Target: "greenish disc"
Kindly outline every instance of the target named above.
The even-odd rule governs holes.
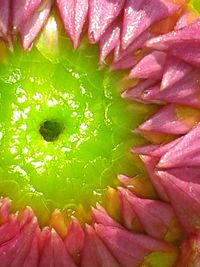
[[[35,199],[41,198],[48,208],[48,203],[55,207],[61,208],[72,205],[82,204],[87,207],[101,199],[102,192],[109,186],[114,186],[117,174],[121,173],[132,176],[140,171],[134,161],[129,149],[142,140],[131,131],[143,120],[147,111],[134,102],[122,99],[120,95],[121,83],[124,73],[111,72],[106,68],[100,69],[98,65],[98,54],[97,47],[84,41],[76,51],[73,50],[67,37],[59,36],[59,50],[52,59],[39,41],[29,52],[25,52],[16,45],[13,53],[9,53],[7,59],[0,64],[0,181],[12,181],[18,184],[19,192],[14,197],[16,206],[31,205],[39,209],[31,200],[31,193]],[[4,195],[10,194],[5,190]]]
[[[198,0],[192,0],[192,4],[195,9],[200,13],[200,1]]]

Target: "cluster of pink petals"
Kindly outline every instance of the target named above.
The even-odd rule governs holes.
[[[0,230],[0,261],[1,267],[15,266],[26,267],[45,267],[49,266],[64,267],[73,267],[77,266],[94,267],[98,266],[127,267],[137,266],[141,264],[145,256],[157,251],[168,254],[176,253],[176,247],[162,240],[167,234],[175,228],[175,215],[170,205],[160,201],[139,199],[125,189],[120,189],[120,193],[124,203],[126,203],[123,210],[129,209],[133,211],[130,214],[132,222],[136,217],[140,218],[143,229],[143,234],[136,233],[129,231],[110,217],[103,208],[99,206],[93,210],[92,215],[94,223],[92,226],[86,225],[84,231],[81,227],[78,221],[74,218],[70,221],[67,234],[63,240],[54,230],[47,227],[40,229],[36,218],[30,208],[26,208],[22,213],[10,214],[10,203],[8,199],[1,199],[0,206],[0,217],[1,221]],[[177,240],[181,234],[174,231],[173,239]],[[146,216],[150,219],[146,222]]]
[[[200,58],[200,18],[188,23],[188,13],[183,13],[184,6],[180,1],[158,0],[19,0],[0,0],[0,37],[9,44],[13,41],[15,35],[19,34],[22,45],[25,50],[30,49],[35,39],[47,20],[54,5],[58,9],[66,32],[77,49],[84,29],[88,28],[88,38],[91,43],[99,43],[99,60],[102,65],[112,51],[113,60],[110,66],[112,70],[123,69],[130,69],[130,78],[135,78],[140,80],[137,86],[128,89],[123,93],[123,97],[135,100],[147,104],[155,103],[163,105],[158,112],[138,127],[137,131],[143,134],[150,133],[169,134],[177,138],[166,144],[153,144],[133,149],[134,153],[138,154],[143,161],[152,183],[158,195],[158,200],[140,198],[127,189],[131,178],[120,175],[119,179],[124,186],[117,189],[120,205],[120,212],[121,219],[118,223],[99,205],[92,210],[93,223],[82,228],[74,217],[69,224],[67,234],[63,240],[54,230],[47,227],[41,230],[34,214],[30,208],[25,209],[22,213],[11,214],[9,199],[0,199],[0,267],[7,267],[73,267],[77,266],[88,267],[129,267],[140,266],[148,255],[154,252],[162,252],[168,255],[176,253],[177,248],[172,243],[179,243],[184,239],[181,248],[181,256],[177,263],[179,267],[190,266],[199,266],[200,258],[200,235],[198,231],[200,224],[200,126],[198,120],[188,124],[189,118],[179,116],[179,105],[190,107],[200,118],[200,80],[199,76]],[[177,13],[183,14],[171,32],[160,35],[150,30],[156,23]],[[138,50],[145,50],[141,60],[137,57]]]

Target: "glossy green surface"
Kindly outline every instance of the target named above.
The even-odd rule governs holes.
[[[200,13],[200,1],[198,0],[192,0],[191,2],[194,8]]]
[[[96,47],[84,43],[74,52],[68,39],[61,38],[62,48],[56,57],[52,60],[41,54],[45,54],[38,44],[39,50],[35,46],[30,52],[25,53],[18,46],[9,56],[6,61],[0,65],[0,193],[11,196],[15,201],[15,206],[22,206],[26,204],[32,205],[33,199],[41,198],[41,201],[37,202],[37,206],[43,202],[43,206],[64,207],[73,207],[78,203],[82,203],[88,206],[101,198],[102,191],[109,185],[113,186],[118,173],[133,175],[138,172],[129,149],[137,142],[137,137],[131,131],[144,117],[140,108],[132,102],[121,99],[119,90],[119,86],[122,74],[112,73],[107,69],[99,70],[98,65],[98,52]],[[50,122],[47,128],[51,127],[47,141],[42,133],[47,130],[44,126],[46,121]],[[16,187],[15,194],[11,193],[13,187]],[[52,130],[56,134],[56,138],[52,137]],[[59,131],[56,127],[61,127]]]

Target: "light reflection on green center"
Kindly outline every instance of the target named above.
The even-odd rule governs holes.
[[[53,63],[40,54],[35,46],[30,53],[24,53],[20,48],[16,48],[14,54],[10,55],[6,63],[0,64],[0,180],[0,188],[4,188],[3,183],[17,183],[16,203],[22,206],[30,195],[40,196],[46,205],[51,202],[56,207],[63,207],[68,204],[84,203],[91,204],[99,199],[103,190],[109,185],[114,185],[117,174],[122,173],[132,175],[138,172],[129,151],[136,140],[132,130],[142,118],[134,104],[121,99],[119,89],[120,74],[111,73],[106,69],[98,70],[98,60],[96,47],[83,44],[76,52],[72,52],[67,39],[65,52],[61,54],[58,61]],[[55,121],[63,124],[63,129],[57,138],[51,142],[45,141],[39,130],[44,121]],[[9,193],[9,186],[8,188],[4,194]]]

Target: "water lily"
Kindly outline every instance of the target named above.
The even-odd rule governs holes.
[[[199,229],[200,219],[199,144],[200,120],[199,77],[200,33],[199,6],[198,1],[189,2],[182,0],[76,0],[2,0],[0,4],[0,145],[0,258],[0,267],[41,267],[45,266],[68,267],[127,267],[142,266],[147,267],[200,266],[200,236]]]

